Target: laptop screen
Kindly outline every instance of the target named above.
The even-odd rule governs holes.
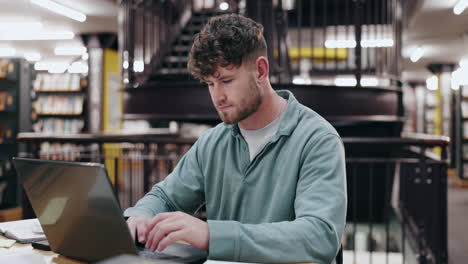
[[[69,257],[87,261],[96,261],[120,254],[136,254],[137,252],[121,210],[110,183],[104,166],[100,164],[88,163],[64,162],[30,159],[14,158],[15,167],[32,206],[42,226],[53,251]]]

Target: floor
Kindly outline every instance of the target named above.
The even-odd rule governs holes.
[[[449,260],[449,264],[456,264],[467,263],[468,257],[468,233],[467,235],[468,228],[468,188],[459,188],[452,185],[448,187],[448,242]]]

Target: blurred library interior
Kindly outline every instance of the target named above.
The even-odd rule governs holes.
[[[12,165],[11,158],[19,156],[54,160],[95,162],[105,164],[122,209],[130,207],[157,183],[165,178],[200,135],[221,121],[213,105],[206,85],[193,78],[187,70],[187,60],[194,36],[212,16],[228,13],[239,13],[263,24],[273,89],[289,89],[300,102],[320,114],[334,126],[342,138],[346,153],[348,202],[346,231],[342,239],[343,263],[465,263],[468,256],[467,218],[468,214],[468,9],[468,0],[125,0],[17,0],[0,2],[0,222],[31,218],[35,217]],[[206,216],[201,209],[196,215],[202,219]]]

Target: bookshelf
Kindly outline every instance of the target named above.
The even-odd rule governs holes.
[[[38,73],[34,82],[32,94],[32,101],[33,111],[31,116],[33,121],[33,128],[34,132],[56,134],[75,134],[83,132],[86,128],[86,88],[87,84],[85,76],[78,74],[63,73],[62,74]]]
[[[436,91],[425,89],[424,108],[424,123],[423,121],[424,127],[424,131],[422,132],[429,134],[435,134],[436,131],[435,126],[436,113],[437,103],[437,96]]]
[[[17,143],[16,136],[19,132],[31,132],[31,107],[30,94],[34,72],[31,65],[23,59],[15,58],[0,58],[0,209],[13,208],[21,205],[22,199],[22,194],[16,174],[12,164],[11,158],[18,155],[21,152],[26,152],[26,145]]]
[[[457,171],[459,178],[464,179],[468,179],[468,86],[461,85],[459,89],[455,99],[455,137],[453,146],[455,147],[455,160]]]

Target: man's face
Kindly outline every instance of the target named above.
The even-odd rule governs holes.
[[[208,85],[210,94],[215,107],[221,119],[228,124],[234,124],[245,119],[257,111],[262,102],[263,92],[256,82],[254,72],[248,70],[249,67],[247,67],[243,64],[239,67],[230,66],[226,67],[218,67],[217,71],[211,76],[207,77],[205,80]]]

